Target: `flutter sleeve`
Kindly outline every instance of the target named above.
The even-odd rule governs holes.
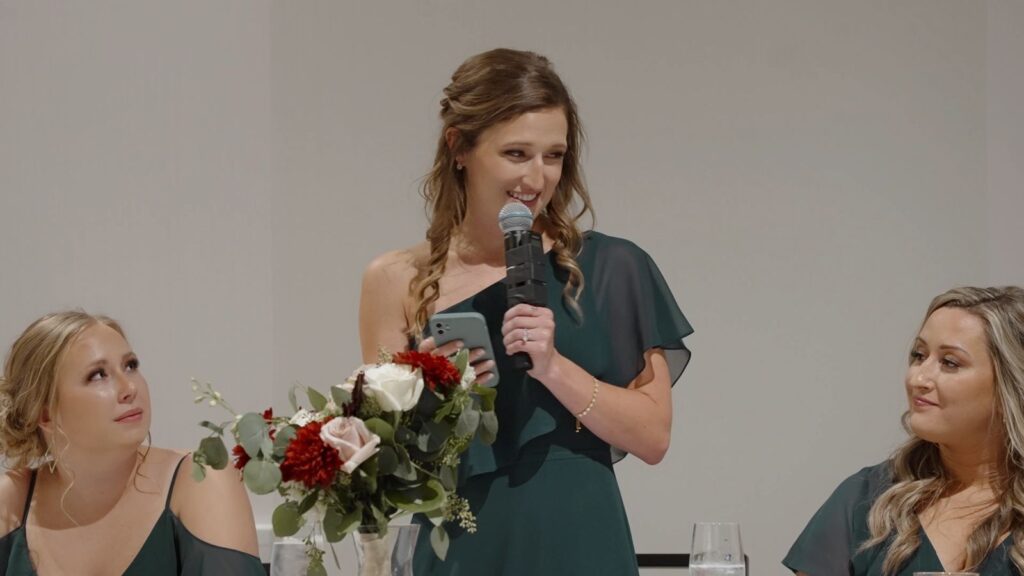
[[[606,326],[612,356],[607,381],[612,384],[625,386],[635,379],[645,367],[645,353],[654,348],[662,349],[669,365],[671,381],[674,385],[688,364],[691,354],[682,339],[693,333],[693,329],[677,303],[663,275],[651,257],[634,243],[624,240],[592,233],[589,240],[600,244],[589,254],[594,258],[591,277],[586,280],[592,284],[597,307]]]
[[[868,539],[867,516],[874,501],[891,482],[890,465],[886,462],[875,466],[865,468],[843,481],[813,516],[795,542],[784,559],[783,564],[794,572],[801,572],[810,576],[833,576],[853,574],[853,558],[861,544]]]

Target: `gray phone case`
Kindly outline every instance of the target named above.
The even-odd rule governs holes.
[[[438,313],[431,317],[429,321],[430,333],[438,346],[454,340],[462,340],[467,348],[484,348],[485,354],[479,361],[495,359],[486,321],[482,315],[476,312],[454,312],[450,313]],[[497,385],[499,378],[496,368],[492,373],[492,377],[486,385],[490,387]]]

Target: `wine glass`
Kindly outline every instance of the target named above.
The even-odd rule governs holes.
[[[739,525],[734,522],[699,522],[694,524],[690,562],[690,574],[694,576],[745,576],[745,567]]]

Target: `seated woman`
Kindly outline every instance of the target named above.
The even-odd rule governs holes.
[[[863,469],[844,481],[813,517],[782,563],[795,572],[811,576],[860,575],[909,576],[915,572],[971,571],[990,576],[1024,573],[1024,290],[1017,287],[998,288],[958,288],[934,298],[910,352],[905,384],[909,408],[902,419],[911,438],[884,463]]]
[[[148,385],[139,369],[139,361],[115,320],[79,312],[63,312],[45,316],[29,326],[11,347],[0,383],[0,450],[10,471],[0,477],[0,574],[14,575],[263,575],[250,504],[236,470],[209,471],[206,479],[198,483],[189,478],[190,466],[181,466],[187,454],[146,445],[152,413]]]

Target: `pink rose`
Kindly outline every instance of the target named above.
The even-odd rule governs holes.
[[[340,456],[344,463],[341,468],[345,473],[350,474],[362,463],[379,451],[380,437],[370,432],[363,421],[355,417],[336,417],[322,426],[320,436],[324,443],[338,450]]]

